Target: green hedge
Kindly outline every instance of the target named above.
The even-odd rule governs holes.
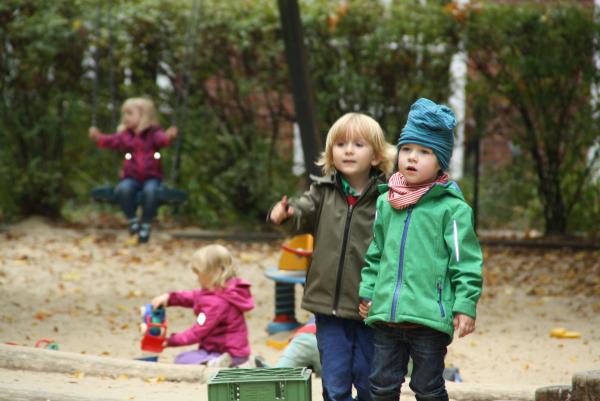
[[[186,36],[192,10],[192,0],[114,0],[110,11],[107,3],[88,0],[59,0],[51,2],[8,0],[0,3],[0,64],[2,99],[0,107],[0,185],[0,213],[7,217],[38,213],[58,216],[65,207],[89,204],[87,193],[91,186],[115,181],[120,156],[96,150],[86,135],[92,116],[94,80],[93,57],[100,56],[98,124],[103,131],[111,131],[114,111],[127,96],[151,95],[159,106],[164,127],[175,118],[183,133],[182,164],[177,186],[189,192],[190,199],[180,210],[190,221],[206,226],[261,221],[269,204],[282,193],[290,193],[303,187],[302,181],[291,175],[291,143],[284,136],[294,120],[276,0],[233,1],[201,0],[189,59],[189,97],[185,109],[180,101],[186,51]],[[304,31],[321,135],[325,136],[329,125],[343,113],[355,110],[369,112],[382,124],[390,141],[396,141],[411,102],[422,95],[444,103],[449,95],[449,65],[461,37],[468,35],[468,51],[519,73],[543,67],[541,79],[553,92],[555,80],[565,84],[576,78],[578,87],[567,108],[586,110],[561,126],[570,133],[584,131],[590,134],[576,141],[572,137],[559,149],[573,161],[589,143],[594,131],[589,105],[590,63],[589,52],[582,56],[570,55],[565,47],[588,49],[597,27],[590,23],[589,10],[573,7],[486,6],[477,11],[456,9],[447,1],[428,1],[426,5],[415,5],[415,1],[399,0],[386,7],[374,1],[312,1],[300,2]],[[498,99],[509,99],[511,107],[520,110],[513,100],[525,95],[527,100],[550,96],[535,89],[536,80],[503,78],[499,85],[478,72],[469,89],[471,104],[491,110]],[[598,198],[589,179],[574,181],[578,163],[560,166],[561,181],[569,188],[581,181],[586,196],[564,213],[568,218],[593,209],[584,205]],[[576,66],[567,68],[552,61],[546,46],[554,46]],[[111,44],[116,104],[111,104],[109,44]],[[169,178],[175,150],[168,150],[163,161]],[[161,88],[155,83],[158,75],[167,77],[175,89]],[[554,110],[535,118],[552,127]],[[540,138],[555,138],[554,130],[539,130]],[[492,218],[486,222],[485,215],[494,209],[482,210],[483,224],[495,224]],[[573,223],[568,230],[588,229],[584,224]],[[95,31],[98,15],[103,23],[98,36]],[[112,12],[112,34],[108,30],[108,12]],[[516,133],[522,125],[517,115],[514,121]],[[551,28],[539,29],[536,19]],[[526,105],[536,111],[536,102]]]

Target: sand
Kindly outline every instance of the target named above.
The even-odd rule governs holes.
[[[176,239],[170,234],[181,229],[156,227],[150,244],[141,246],[132,243],[124,229],[55,224],[36,218],[5,227],[0,234],[0,292],[4,301],[0,314],[0,341],[33,347],[41,339],[53,339],[63,351],[131,359],[140,356],[139,307],[162,292],[194,288],[195,277],[188,264],[191,252],[210,241]],[[522,252],[514,256],[510,249],[485,248],[487,285],[479,305],[476,332],[451,344],[447,358],[447,365],[459,367],[463,382],[493,384],[498,386],[568,384],[575,372],[600,368],[600,300],[597,253],[568,253],[553,251],[532,257]],[[241,277],[251,282],[256,308],[247,314],[252,351],[270,362],[276,361],[280,351],[267,345],[267,340],[285,341],[288,332],[269,336],[265,328],[274,315],[274,297],[273,282],[265,277],[264,270],[277,265],[280,242],[245,243],[219,241],[233,250]],[[168,308],[169,331],[180,331],[193,323],[194,317],[188,309]],[[570,263],[592,276],[583,279],[581,287],[560,285],[567,282]],[[549,336],[550,330],[561,327],[582,333],[579,339],[559,339]],[[160,362],[170,362],[177,353],[194,347],[165,349],[160,358]],[[566,265],[565,270],[544,267],[544,259],[554,266]],[[308,313],[297,308],[297,315],[300,320],[308,319]],[[522,275],[527,270],[537,274]]]

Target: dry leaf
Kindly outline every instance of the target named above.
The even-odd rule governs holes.
[[[160,383],[165,381],[167,379],[163,376],[159,376],[157,377],[153,377],[144,379],[149,383]]]

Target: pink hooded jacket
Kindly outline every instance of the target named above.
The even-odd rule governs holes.
[[[171,292],[169,295],[168,306],[179,306],[193,308],[194,313],[197,317],[195,324],[186,330],[181,332],[172,334],[167,341],[168,346],[180,346],[198,343],[200,348],[210,352],[227,352],[233,357],[246,357],[250,355],[250,350],[248,338],[248,329],[243,313],[254,308],[254,303],[250,291],[250,284],[239,278],[232,278],[226,282],[226,286],[223,290],[211,289],[202,289],[187,291]]]

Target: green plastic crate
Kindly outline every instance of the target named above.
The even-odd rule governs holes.
[[[311,370],[306,368],[261,368],[259,369],[223,369],[216,373],[208,382],[208,401],[312,401],[311,384]]]

